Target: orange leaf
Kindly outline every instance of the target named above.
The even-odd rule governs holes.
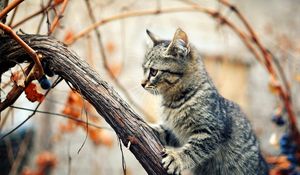
[[[269,175],[282,175],[281,170],[280,168],[272,168],[271,170],[270,168]]]
[[[68,30],[65,35],[64,38],[64,43],[69,43],[73,41],[74,37],[74,32],[72,30]]]
[[[84,104],[83,101],[82,97],[78,93],[71,91],[70,92],[66,104],[63,110],[63,113],[67,115],[71,116],[75,118],[80,118],[82,111],[83,107],[85,107],[85,109],[88,113],[89,114],[93,113],[95,111],[93,107],[88,103]],[[89,126],[88,130],[88,134],[90,139],[92,140],[94,144],[98,145],[102,144],[111,147],[113,143],[113,140],[110,135],[105,132],[95,128]],[[65,132],[70,132],[75,130],[75,129],[79,127],[85,130],[86,132],[87,127],[86,123],[84,123],[76,121],[69,119],[67,123],[68,124],[61,124],[60,127],[60,131]],[[94,116],[89,115],[87,116],[89,121],[90,122],[99,124],[100,119]]]
[[[20,79],[20,77],[19,72],[15,72],[17,73],[12,73],[10,79],[11,81],[16,82]]]
[[[42,102],[44,98],[44,95],[40,93],[37,92],[37,89],[35,84],[33,83],[31,83],[26,87],[25,92],[26,96],[29,101],[33,102],[38,101],[38,102]]]
[[[49,168],[53,168],[57,163],[57,161],[56,157],[53,153],[49,152],[46,151],[41,153],[37,156],[36,161],[37,166],[38,166],[36,170],[32,170],[28,168],[24,168],[21,174],[22,175],[45,175],[48,170],[49,172]]]
[[[274,94],[278,94],[280,90],[280,85],[278,81],[279,80],[276,80],[273,76],[269,78],[271,79],[270,80],[268,84],[269,91]]]
[[[25,78],[23,74],[22,75],[19,71],[11,74],[10,80],[16,84],[18,86],[20,86],[25,87],[24,82]]]
[[[38,173],[32,170],[27,167],[25,167],[22,171],[21,175],[38,175]]]
[[[122,68],[122,67],[121,63],[110,63],[109,65],[108,63],[108,68],[111,73],[112,73],[114,77],[118,77],[120,75]]]
[[[65,114],[73,117],[76,118],[80,117],[81,113],[81,109],[83,108],[83,102],[82,98],[78,93],[71,91],[68,98],[64,109],[63,112]]]
[[[108,41],[110,42],[107,42],[105,46],[109,54],[113,54],[116,50],[116,44],[112,41]]]
[[[90,129],[88,130],[90,139],[94,142],[94,144],[98,145],[102,144],[106,146],[111,147],[113,145],[113,141],[111,136],[107,133],[104,131],[100,131],[97,129],[88,128]]]
[[[67,106],[63,109],[62,113],[66,115],[70,115],[72,112],[72,111],[71,107]]]
[[[75,104],[81,107],[83,104],[83,102],[82,98],[78,93],[71,91],[69,98],[69,102],[73,105]]]
[[[110,136],[107,132],[103,131],[101,135],[102,144],[111,148],[113,144],[113,140],[111,136],[111,134]]]
[[[76,126],[74,122],[69,122],[65,124],[61,124],[59,127],[60,131],[65,132],[71,132],[75,130]]]
[[[54,0],[54,4],[56,5],[60,4],[65,0]]]
[[[89,136],[90,138],[94,143],[95,144],[97,145],[101,143],[101,131],[96,131],[92,129],[89,128],[88,133],[89,131]]]
[[[53,167],[57,164],[57,160],[55,155],[53,153],[46,151],[41,153],[40,153],[37,158],[36,163],[40,169],[42,169],[48,167]]]

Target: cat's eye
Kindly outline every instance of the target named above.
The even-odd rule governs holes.
[[[156,76],[158,72],[158,70],[156,69],[150,68],[150,70],[149,74],[152,76]]]

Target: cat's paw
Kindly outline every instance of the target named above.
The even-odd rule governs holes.
[[[162,158],[163,156],[162,163],[163,167],[166,169],[168,174],[176,175],[180,175],[182,170],[183,170],[183,162],[179,155],[177,151],[172,149],[164,149],[164,151],[162,153]]]

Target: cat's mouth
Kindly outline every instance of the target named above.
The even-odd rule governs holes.
[[[159,95],[159,91],[153,86],[147,86],[143,88],[145,88],[145,90],[146,90],[152,94],[155,95]]]

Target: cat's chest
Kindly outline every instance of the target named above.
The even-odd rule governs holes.
[[[164,123],[165,123],[169,126],[173,128],[177,126],[175,125],[178,125],[178,123],[182,123],[183,122],[183,118],[184,118],[188,115],[187,112],[189,112],[185,109],[181,108],[172,109],[174,108],[165,108],[163,111],[163,119]]]
[[[189,109],[185,108],[172,109],[168,108],[163,110],[163,118],[164,124],[168,126],[172,131],[179,139],[181,143],[185,143],[190,136],[191,131],[190,130],[191,127],[189,126],[193,125],[193,118],[191,114],[190,113]]]

